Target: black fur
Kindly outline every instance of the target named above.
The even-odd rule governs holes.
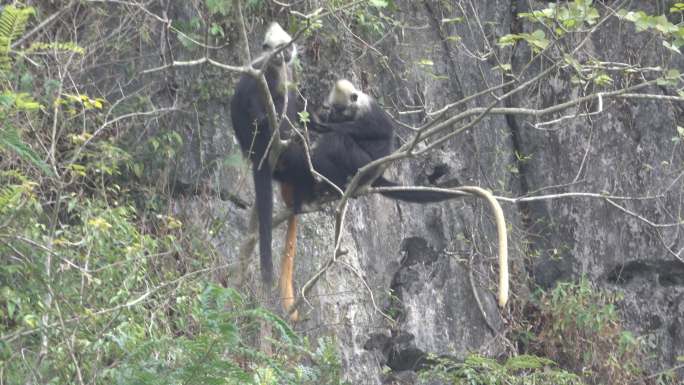
[[[373,161],[388,155],[393,151],[394,126],[390,117],[374,100],[370,98],[368,111],[358,113],[343,105],[331,106],[328,114],[322,114],[324,122],[313,121],[308,126],[316,131],[324,133],[317,141],[312,157],[314,168],[320,173],[340,188],[344,188],[350,178],[354,176],[360,168]],[[451,195],[439,192],[417,191],[389,191],[381,193],[387,197],[408,202],[419,203],[436,202],[451,199]],[[372,186],[379,187],[395,187],[399,185],[380,176],[372,182]],[[355,103],[358,97],[353,93],[349,99]],[[370,180],[361,180],[362,185]]]
[[[257,80],[248,74],[243,74],[239,80],[231,104],[231,114],[235,133],[239,144],[243,152],[252,162],[259,228],[259,246],[262,280],[270,285],[273,281],[273,269],[271,243],[273,201],[272,194],[272,177],[281,182],[292,184],[295,188],[294,210],[297,212],[301,210],[302,201],[313,195],[312,190],[313,180],[308,172],[302,147],[294,142],[280,157],[274,171],[269,165],[268,156],[264,157],[273,132],[270,126],[266,110],[266,104],[258,86]],[[287,64],[290,58],[287,48],[283,53],[273,58],[264,73],[277,115],[281,115],[285,102],[285,92],[289,92],[286,116],[293,123],[298,121],[298,112],[302,105],[296,93],[288,89],[282,81],[283,71],[288,71],[288,78],[292,79]],[[290,124],[284,118],[280,124],[280,132],[283,136],[291,130]],[[272,49],[277,47],[264,47]]]

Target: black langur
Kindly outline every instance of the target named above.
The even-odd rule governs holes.
[[[255,201],[258,221],[260,264],[262,280],[270,286],[273,280],[273,269],[271,243],[272,215],[273,210],[272,179],[274,178],[288,185],[283,187],[283,195],[287,203],[296,212],[300,212],[302,201],[312,194],[309,189],[314,184],[307,179],[311,177],[307,167],[305,173],[301,164],[306,162],[304,152],[300,145],[293,143],[280,155],[275,168],[270,164],[267,150],[274,134],[267,115],[265,98],[260,89],[256,78],[244,73],[239,80],[231,104],[231,112],[233,127],[239,144],[243,152],[251,161],[255,192]],[[291,130],[290,123],[296,122],[301,105],[298,96],[289,83],[292,78],[291,66],[296,56],[296,49],[291,37],[279,24],[274,22],[267,29],[263,44],[264,53],[254,61],[253,66],[264,70],[264,74],[276,112],[280,117],[287,101],[287,110],[280,124],[281,135]],[[269,54],[278,49],[283,49],[267,63],[263,63]],[[274,140],[281,139],[277,135]]]
[[[375,160],[388,155],[393,151],[394,126],[390,117],[372,97],[355,88],[347,79],[337,80],[324,105],[327,110],[321,117],[322,122],[312,121],[308,127],[324,134],[317,140],[313,150],[312,160],[314,169],[340,188],[344,187],[350,178],[354,176],[360,168]],[[423,191],[388,191],[381,193],[390,198],[409,202],[420,203],[436,202],[446,200],[454,196],[446,193]],[[378,187],[399,186],[381,176],[371,183]],[[363,184],[371,181],[366,179]]]

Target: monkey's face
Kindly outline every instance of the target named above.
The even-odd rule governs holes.
[[[295,44],[290,44],[292,40],[291,36],[286,31],[282,29],[279,24],[274,22],[269,27],[266,33],[262,47],[265,54],[278,50],[282,50],[271,60],[271,64],[279,66],[286,63],[291,64],[294,60],[296,56],[296,48]]]
[[[341,122],[354,120],[356,116],[356,108],[354,104],[334,104],[328,107],[327,118],[327,122]]]
[[[323,108],[323,112],[321,115],[326,121],[334,123],[339,122],[351,121],[357,118],[362,106],[367,100],[367,96],[357,89],[348,81],[343,79],[338,81],[335,86],[331,91]]]
[[[269,53],[276,50],[282,49],[275,57],[272,58],[271,63],[278,65],[287,64],[291,64],[296,56],[296,47],[294,43],[289,48],[281,49],[289,43],[279,44],[275,46],[271,46],[267,43],[264,43],[262,47],[264,53]]]

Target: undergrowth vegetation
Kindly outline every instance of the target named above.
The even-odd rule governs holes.
[[[501,362],[488,358],[475,355],[469,356],[463,363],[441,358],[437,359],[438,364],[421,374],[425,380],[438,379],[451,384],[478,384],[487,385],[510,384],[523,385],[544,384],[567,385],[596,384],[643,384],[676,385],[677,381],[674,371],[665,371],[654,376],[647,377],[644,372],[647,356],[644,344],[621,326],[621,320],[614,306],[619,296],[595,288],[583,277],[578,283],[563,282],[547,292],[541,291],[527,305],[525,320],[515,325],[511,333],[518,342],[521,355],[509,358]]]
[[[195,233],[170,212],[166,192],[135,184],[150,165],[165,164],[183,142],[178,134],[164,131],[146,137],[127,149],[121,143],[132,141],[120,129],[126,121],[112,122],[112,113],[124,114],[95,89],[78,86],[71,77],[78,73],[84,49],[71,42],[38,43],[22,51],[11,45],[26,33],[26,27],[36,12],[33,8],[3,7],[0,19],[0,250],[0,384],[340,384],[340,364],[332,338],[310,342],[295,334],[284,321],[232,289],[213,285],[208,278],[215,272],[225,273],[225,264],[216,264],[217,251],[192,238]],[[272,354],[263,354],[255,340],[263,324],[271,325]]]
[[[593,289],[590,283],[584,277],[577,284],[567,283],[560,283],[550,292],[542,294],[538,304],[538,311],[534,316],[532,329],[536,331],[536,336],[530,340],[530,350],[561,363],[567,368],[581,375],[591,383],[634,383],[644,376],[640,360],[644,358],[639,341],[629,332],[623,329],[614,305],[618,298],[608,293]]]

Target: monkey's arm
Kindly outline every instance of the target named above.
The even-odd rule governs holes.
[[[322,123],[313,121],[309,123],[309,127],[314,130],[321,133],[330,132],[335,132],[348,135],[356,139],[365,140],[378,140],[391,138],[392,134],[392,128],[385,128],[380,125],[373,124],[365,120],[355,120],[353,121],[330,123]]]

